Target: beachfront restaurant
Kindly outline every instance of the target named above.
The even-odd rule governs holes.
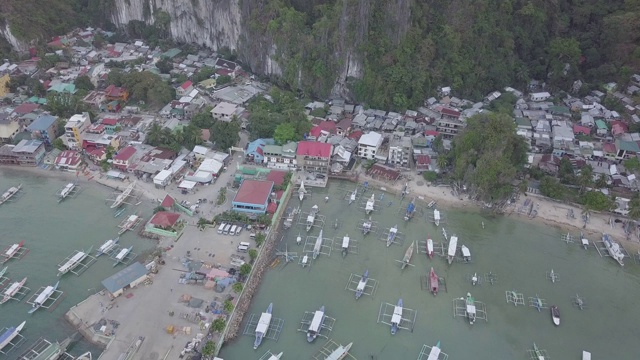
[[[144,282],[147,278],[148,271],[145,266],[138,262],[135,262],[124,269],[102,281],[102,284],[109,293],[112,298],[115,298],[123,294],[125,290],[130,289]]]
[[[270,196],[273,191],[274,183],[273,181],[267,181],[244,179],[240,185],[239,189],[232,202],[232,210],[245,213],[260,214],[266,214]]]

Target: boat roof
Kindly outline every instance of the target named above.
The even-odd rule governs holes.
[[[461,249],[463,256],[471,256],[469,249],[465,246],[463,245],[461,248]]]
[[[472,314],[476,314],[476,306],[474,305],[468,304],[467,303],[466,308],[467,313]]]
[[[324,319],[324,311],[317,310],[315,313],[311,323],[309,327],[309,330],[314,331],[318,331],[318,330],[322,324]]]
[[[350,238],[347,236],[346,235],[343,239],[342,244],[343,249],[344,247],[348,247],[349,246]]]
[[[266,333],[269,327],[271,321],[272,315],[273,314],[266,313],[262,313],[256,328],[256,332]]]
[[[438,360],[441,350],[439,347],[435,346],[434,345],[431,349],[431,350],[427,359],[428,360]]]
[[[458,240],[457,236],[453,235],[450,238],[450,240],[448,248],[448,255],[450,256],[454,256],[457,248],[457,240]]]
[[[394,314],[393,314],[391,319],[391,323],[398,324],[399,324],[402,318],[401,314],[402,314],[401,310],[400,313],[396,313],[394,310]]]

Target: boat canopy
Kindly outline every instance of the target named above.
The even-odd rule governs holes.
[[[348,236],[344,236],[346,237],[343,237],[342,246],[342,248],[348,248],[349,246],[350,238]]]
[[[462,253],[464,257],[470,257],[471,255],[469,250],[466,246],[462,246],[461,249]]]
[[[428,357],[427,360],[438,360],[441,352],[441,349],[437,346],[433,346],[435,347],[432,347]]]
[[[324,319],[324,311],[317,310],[315,313],[311,323],[309,327],[309,331],[319,332],[318,331]]]
[[[394,310],[391,320],[391,323],[394,324],[400,324],[400,322],[402,318],[403,307],[401,306],[396,306],[395,305]]]
[[[272,314],[268,313],[262,313],[257,325],[256,329],[256,333],[259,333],[266,334],[270,324],[272,316]]]
[[[456,251],[457,247],[457,240],[458,240],[457,236],[453,235],[452,235],[450,239],[448,250],[448,255],[451,256],[455,256]]]

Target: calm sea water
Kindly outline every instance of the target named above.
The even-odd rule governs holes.
[[[75,331],[63,318],[64,313],[71,307],[102,288],[100,281],[123,268],[112,268],[113,262],[105,256],[100,257],[88,270],[79,276],[70,273],[57,278],[57,265],[76,250],[87,249],[93,245],[95,249],[108,239],[117,236],[117,225],[129,211],[117,218],[105,201],[111,190],[97,184],[85,185],[77,197],[58,203],[55,195],[68,181],[6,168],[0,170],[0,193],[19,183],[23,184],[23,193],[12,202],[0,206],[0,245],[4,248],[25,239],[25,246],[31,250],[22,260],[10,260],[2,266],[8,266],[7,276],[14,282],[28,276],[26,286],[32,290],[22,302],[10,301],[0,306],[0,328],[17,325],[26,319],[26,326],[22,333],[27,339],[23,346],[0,358],[14,359],[38,338],[43,337],[51,341],[64,339]],[[31,315],[26,313],[31,307],[24,302],[43,286],[52,285],[60,279],[59,290],[64,292],[64,297],[53,310],[41,309]],[[154,245],[150,242],[139,238],[130,232],[121,237],[121,244],[134,247],[135,253]],[[80,341],[68,351],[75,355],[91,349],[96,356],[100,352],[84,341]]]
[[[346,233],[359,242],[359,252],[343,258],[337,250],[328,257],[322,255],[308,268],[302,268],[296,262],[277,267],[266,274],[249,312],[258,314],[274,302],[273,316],[286,320],[279,341],[266,339],[258,350],[253,350],[253,336],[244,336],[223,347],[220,356],[226,360],[257,359],[269,349],[275,353],[284,351],[283,359],[307,359],[323,347],[324,338],[308,345],[304,333],[296,331],[305,311],[313,311],[325,304],[327,316],[337,318],[330,338],[341,344],[354,343],[350,353],[358,359],[416,359],[423,344],[433,345],[440,340],[442,349],[452,359],[528,359],[527,349],[531,349],[534,342],[553,359],[580,359],[582,350],[590,351],[595,359],[638,359],[640,348],[636,340],[637,320],[640,316],[639,266],[629,260],[623,269],[612,260],[600,257],[593,249],[586,251],[576,244],[567,245],[560,240],[560,230],[505,217],[496,217],[476,212],[441,210],[445,214],[447,234],[458,234],[459,244],[470,247],[473,264],[454,263],[451,267],[441,258],[430,259],[424,254],[414,254],[412,262],[415,266],[401,270],[397,260],[402,258],[411,240],[424,240],[429,233],[435,241],[442,241],[442,231],[426,221],[427,210],[420,206],[425,211],[406,223],[403,218],[408,199],[400,206],[400,199],[386,193],[379,211],[374,212],[373,220],[378,221],[381,232],[397,223],[406,238],[403,246],[392,245],[389,249],[379,238],[382,234],[363,236],[355,227],[364,216],[363,197],[349,207],[343,197],[355,184],[332,182],[327,189],[314,189],[313,198],[302,203],[303,210],[308,211],[316,202],[327,219],[323,237],[335,237],[337,245]],[[382,302],[395,303],[402,297],[406,308],[418,310],[414,332],[400,330],[394,337],[390,333],[390,327],[376,322]],[[487,306],[488,322],[479,320],[473,325],[453,316],[453,299],[465,296],[468,291]],[[540,312],[531,307],[506,304],[505,293],[508,289],[524,293],[525,301],[537,294],[549,304],[559,306],[562,319],[561,327],[553,327],[548,308]],[[345,287],[352,273],[361,274],[365,269],[380,284],[375,296],[363,296],[358,302]],[[435,297],[421,288],[421,275],[426,275],[433,265],[438,275],[446,278],[447,288]],[[465,276],[475,273],[497,273],[497,283],[472,286]],[[285,234],[285,242],[291,251],[302,252],[302,246],[295,245],[295,237],[305,229],[294,226]],[[573,308],[571,299],[577,292],[585,299],[587,310]],[[560,281],[553,283],[546,278],[546,272],[552,269],[559,275]],[[297,196],[288,206],[299,206]],[[340,227],[334,231],[334,220],[339,219]],[[324,203],[326,193],[332,200]],[[310,232],[317,237],[319,228]],[[387,208],[389,200],[395,203]]]

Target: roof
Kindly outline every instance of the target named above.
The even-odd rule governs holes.
[[[618,150],[622,150],[636,153],[640,152],[640,148],[636,142],[632,141],[628,141],[616,140],[616,146]]]
[[[266,178],[267,181],[273,181],[275,185],[282,185],[284,181],[285,175],[286,177],[287,172],[283,171],[274,170],[270,171]]]
[[[460,117],[461,113],[452,109],[444,107],[443,106],[440,110],[441,114],[453,117]]]
[[[130,284],[135,281],[139,279],[147,274],[147,270],[144,265],[138,262],[133,263],[122,270],[115,274],[109,277],[102,281],[102,285],[111,293],[114,293],[122,289]]]
[[[184,82],[181,86],[182,89],[185,90],[192,86],[193,84],[191,80],[188,80]]]
[[[382,142],[382,135],[376,132],[370,132],[361,136],[358,142],[360,145],[364,145],[374,147],[379,147]]]
[[[39,105],[34,103],[23,103],[14,109],[14,113],[21,115],[27,114],[34,111],[35,110],[39,107]]]
[[[167,208],[172,208],[175,203],[175,199],[174,199],[169,195],[167,194],[161,203],[161,206]]]
[[[581,133],[585,135],[589,135],[591,133],[591,129],[588,127],[575,124],[574,123],[573,130],[574,134],[578,134]]]
[[[120,87],[116,87],[115,85],[109,85],[105,90],[105,95],[111,97],[121,97],[125,90],[124,89]]]
[[[262,205],[266,203],[274,185],[274,181],[266,181],[245,179],[241,184],[239,189],[233,201],[235,203],[240,203]]]
[[[131,146],[127,146],[118,152],[118,154],[113,157],[113,160],[127,161],[136,152],[135,148]]]
[[[164,211],[159,211],[151,218],[150,223],[155,226],[166,227],[170,227],[174,225],[178,220],[180,218],[180,214]]]
[[[27,130],[32,131],[45,131],[49,129],[56,121],[57,117],[51,115],[45,114],[47,115],[41,115],[32,122],[27,128]]]
[[[54,163],[57,165],[75,166],[76,165],[80,163],[82,159],[78,152],[71,150],[66,150],[64,151],[63,151],[55,158]]]
[[[114,118],[104,118],[101,122],[101,124],[111,126],[116,126],[118,120]]]
[[[419,154],[421,155],[416,155],[415,160],[417,165],[429,165],[431,162],[431,157],[430,159],[429,155],[423,154]]]
[[[598,129],[609,129],[604,121],[599,119],[600,120],[596,120],[595,123]]]
[[[176,48],[173,48],[169,50],[162,54],[162,56],[169,58],[172,58],[176,56],[181,53],[181,50]]]
[[[306,156],[311,156],[325,158],[330,158],[332,150],[332,145],[327,143],[316,142],[308,141],[302,141],[298,143],[297,151],[297,155]]]
[[[13,148],[12,152],[17,153],[17,152],[34,153],[43,143],[42,141],[36,140],[29,140],[23,139]]]

